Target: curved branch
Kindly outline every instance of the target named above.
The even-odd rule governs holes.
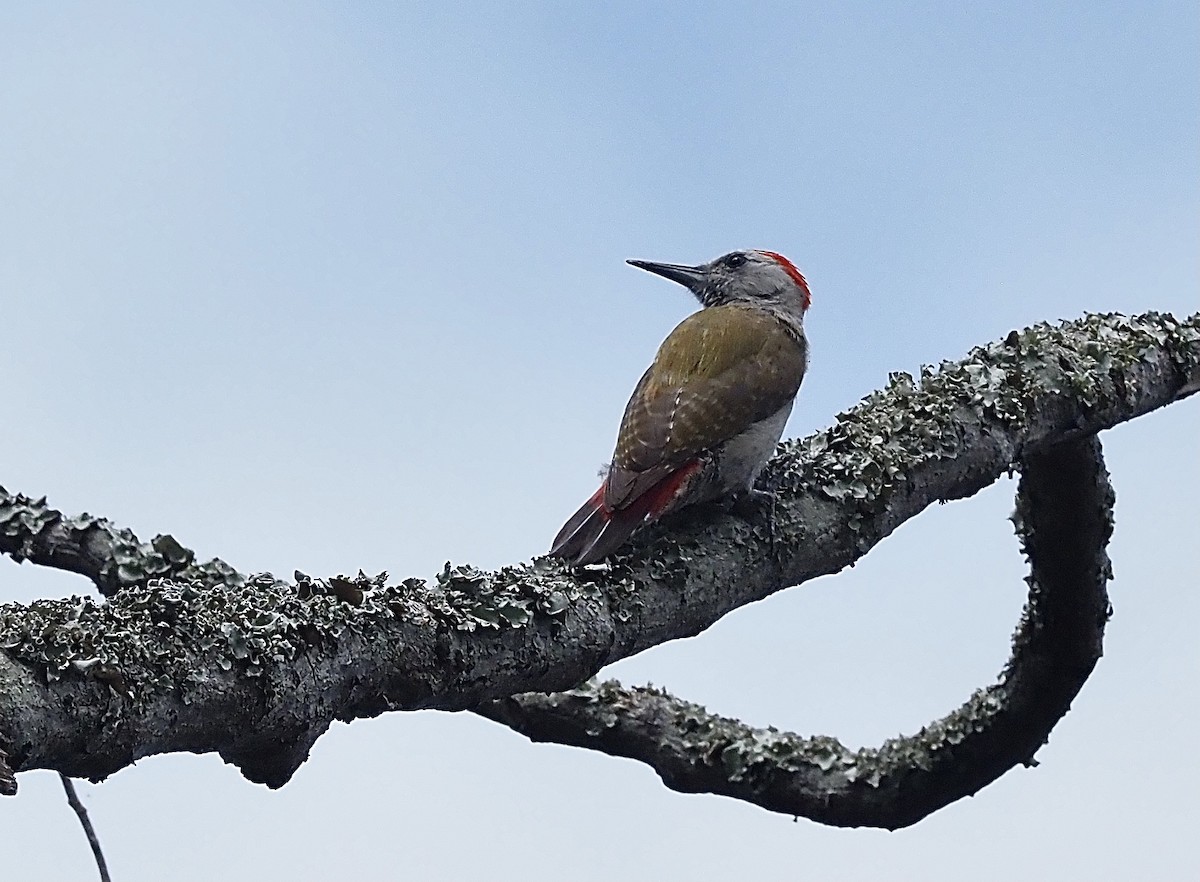
[[[169,535],[158,535],[147,543],[140,542],[130,529],[113,526],[108,520],[85,513],[75,517],[69,517],[47,505],[45,497],[35,499],[19,494],[11,494],[0,485],[0,551],[19,563],[25,561],[82,575],[89,579],[103,595],[110,596],[125,587],[141,585],[154,578],[173,578],[213,585],[224,584],[235,586],[242,583],[242,578],[233,567],[218,559],[195,565],[195,555]]]
[[[612,662],[667,640],[696,634],[736,607],[852,563],[906,520],[936,501],[971,495],[1023,459],[1153,410],[1200,388],[1200,314],[1181,322],[1166,314],[1089,316],[1055,327],[1040,324],[913,379],[901,373],[826,431],[783,446],[764,474],[765,486],[778,492],[773,521],[746,520],[712,511],[695,512],[647,534],[602,571],[576,573],[545,559],[491,573],[450,565],[432,584],[415,578],[385,587],[383,578],[335,579],[291,585],[267,576],[246,581],[184,570],[170,578],[118,577],[118,590],[107,603],[79,600],[0,605],[0,741],[13,769],[51,768],[75,777],[101,778],[143,756],[170,751],[217,751],[251,778],[278,787],[290,777],[330,722],[407,708],[467,709],[521,692],[567,690]],[[64,517],[19,496],[0,499],[0,552],[78,571],[76,560],[98,562],[97,572],[121,573],[118,549],[143,548],[130,533],[123,544],[63,527]]]
[[[1031,567],[1029,600],[1014,639],[1014,652],[997,685],[978,691],[957,710],[913,736],[890,740],[878,749],[851,751],[830,737],[808,738],[772,729],[754,729],[652,688],[626,689],[614,682],[588,686],[555,695],[525,694],[490,703],[478,712],[535,740],[563,743],[639,760],[651,766],[672,790],[728,795],[777,811],[837,826],[904,827],[988,784],[1019,763],[1030,763],[1099,660],[1109,605],[1105,587],[1111,571],[1105,548],[1112,529],[1113,495],[1095,436],[1028,457],[1019,487],[1016,520]]]

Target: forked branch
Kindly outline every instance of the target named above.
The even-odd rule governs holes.
[[[792,813],[823,785],[831,806],[822,820],[899,826],[991,780],[1013,762],[1028,760],[1099,654],[1102,539],[1092,530],[1087,546],[1072,550],[1055,512],[1072,499],[1100,523],[1107,486],[1092,435],[1200,390],[1200,314],[1183,321],[1153,313],[1132,318],[1109,314],[1027,329],[913,378],[900,373],[825,431],[782,445],[759,484],[776,492],[777,504],[756,521],[704,510],[649,532],[603,570],[576,573],[544,558],[491,573],[450,565],[435,579],[386,584],[386,576],[283,581],[270,576],[245,577],[219,561],[204,565],[170,536],[146,542],[87,515],[71,519],[38,500],[0,490],[0,554],[85,574],[108,598],[0,605],[0,745],[12,770],[48,768],[98,780],[141,757],[169,751],[218,752],[251,779],[280,787],[331,722],[408,709],[480,710],[530,734],[634,756],[652,764],[673,787],[727,793]],[[1030,551],[1038,592],[1005,678],[917,737],[867,754],[849,754],[833,741],[754,732],[662,694],[605,686],[573,690],[605,665],[659,643],[699,633],[732,609],[850,564],[928,504],[971,495],[1014,467],[1023,470],[1022,506],[1028,506]],[[1060,628],[1080,644],[1057,645],[1051,658],[1041,637],[1045,628]],[[1062,606],[1088,611],[1092,630],[1063,619]],[[1080,472],[1072,487],[1053,487],[1052,477],[1067,466]]]

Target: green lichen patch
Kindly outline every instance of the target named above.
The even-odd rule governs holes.
[[[436,578],[433,588],[426,593],[430,607],[441,620],[458,630],[495,629],[527,626],[539,614],[553,618],[560,617],[589,592],[587,585],[570,577],[560,564],[546,559],[541,559],[529,565],[504,567],[494,573],[489,573],[467,565],[453,566],[448,562]]]
[[[298,572],[295,586],[265,573],[245,579],[236,587],[175,579],[157,579],[125,589],[108,603],[80,597],[0,605],[0,648],[43,671],[50,682],[72,673],[91,677],[106,671],[107,683],[119,683],[136,697],[140,690],[170,690],[177,682],[183,691],[204,681],[215,668],[255,676],[294,659],[310,645],[354,636],[370,641],[386,636],[395,623],[463,631],[527,627],[539,617],[559,619],[589,590],[564,575],[560,566],[543,561],[528,567],[507,567],[492,575],[466,566],[446,567],[431,584],[417,578],[386,586],[387,573],[314,579]]]
[[[661,694],[670,700],[674,709],[673,722],[677,730],[683,733],[683,746],[701,762],[709,764],[718,763],[730,781],[759,785],[768,776],[814,769],[824,773],[842,773],[855,765],[857,755],[835,738],[825,736],[805,737],[773,728],[753,728],[739,721],[710,713],[702,706]]]
[[[94,676],[94,671],[109,671],[106,682],[120,682],[136,698],[141,692],[166,690],[203,681],[208,667],[198,661],[210,655],[226,671],[237,664],[253,675],[260,673],[264,664],[290,660],[303,643],[300,625],[323,619],[317,604],[302,605],[293,592],[253,582],[241,588],[209,587],[166,580],[153,580],[143,586],[127,589],[111,604],[78,597],[61,600],[38,600],[26,606],[0,605],[0,646],[13,657],[40,668],[51,683],[73,671]]]
[[[0,535],[15,541],[18,545],[10,554],[17,563],[28,558],[32,551],[31,539],[39,535],[49,526],[57,522],[61,515],[48,507],[45,496],[35,500],[21,494],[11,494],[0,486]],[[89,519],[89,515],[83,515],[81,519]]]
[[[987,729],[1004,707],[1005,691],[1000,685],[977,691],[962,707],[911,737],[891,739],[878,748],[851,749],[829,736],[805,737],[773,728],[753,728],[737,720],[709,713],[703,706],[679,699],[654,687],[627,688],[615,681],[589,682],[548,701],[582,700],[587,705],[586,722],[588,734],[594,737],[621,724],[651,700],[660,700],[669,706],[672,735],[697,764],[719,767],[727,779],[757,788],[774,776],[815,771],[877,788],[889,780],[917,768],[928,769],[969,736]]]
[[[970,736],[980,734],[989,728],[1005,707],[1006,691],[1002,685],[994,685],[977,691],[963,705],[943,718],[925,726],[916,735],[888,740],[878,748],[862,748],[855,755],[852,777],[860,778],[875,786],[885,779],[902,774],[914,768],[929,770],[948,753]]]
[[[28,559],[41,564],[61,565],[64,557],[72,558],[67,568],[92,577],[105,593],[113,593],[125,587],[144,584],[152,579],[174,577],[211,584],[239,585],[242,577],[231,567],[218,559],[202,564],[195,563],[194,554],[169,535],[158,535],[148,542],[142,542],[128,529],[116,527],[107,520],[85,513],[71,518],[49,507],[45,498],[33,499],[21,494],[11,494],[0,486],[0,541],[0,546],[18,563]]]
[[[922,367],[918,379],[902,372],[890,374],[887,386],[867,396],[854,408],[837,416],[834,426],[805,438],[786,442],[764,472],[761,486],[798,492],[815,490],[838,502],[854,504],[864,515],[872,512],[903,484],[911,471],[922,464],[958,457],[966,440],[961,427],[968,416],[1018,431],[1054,398],[1070,398],[1090,410],[1119,403],[1130,395],[1124,379],[1130,368],[1158,355],[1163,349],[1179,371],[1194,371],[1200,355],[1200,313],[1180,322],[1168,314],[1148,313],[1134,317],[1112,314],[1090,315],[1076,321],[1037,325],[1008,335],[1005,340],[973,349],[964,360]]]
[[[755,729],[737,720],[711,714],[701,705],[679,699],[663,690],[652,687],[625,688],[617,681],[596,682],[590,681],[562,695],[587,703],[588,735],[597,736],[605,729],[614,728],[650,700],[659,700],[669,705],[671,726],[683,749],[698,764],[719,766],[730,780],[754,784],[767,775],[797,771],[814,767],[823,772],[840,771],[853,767],[859,755],[829,737],[806,738],[772,728]]]

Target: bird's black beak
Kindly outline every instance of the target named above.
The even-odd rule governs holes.
[[[661,276],[684,286],[694,292],[698,291],[706,281],[706,273],[702,267],[661,263],[631,259],[626,262],[636,267]]]

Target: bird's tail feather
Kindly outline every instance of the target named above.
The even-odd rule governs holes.
[[[602,517],[594,517],[585,522],[583,532],[586,542],[576,555],[572,565],[579,567],[600,561],[619,548],[644,523],[645,513],[629,509],[606,512],[602,509],[597,513]]]
[[[549,555],[569,560],[573,566],[582,566],[599,561],[620,546],[636,529],[645,517],[645,511],[618,510],[609,512],[604,505],[605,484],[567,521],[556,536]]]
[[[549,552],[550,556],[566,558],[574,557],[588,541],[583,537],[591,534],[602,525],[592,525],[589,530],[583,530],[590,520],[604,519],[603,499],[606,485],[602,485],[578,510],[564,525],[555,537]]]
[[[647,519],[654,520],[668,508],[680,489],[699,468],[699,461],[693,461],[666,477],[650,490],[637,498],[627,508],[608,510],[604,503],[607,481],[595,492],[566,523],[555,538],[549,555],[570,561],[573,566],[579,567],[598,562],[619,548]]]

